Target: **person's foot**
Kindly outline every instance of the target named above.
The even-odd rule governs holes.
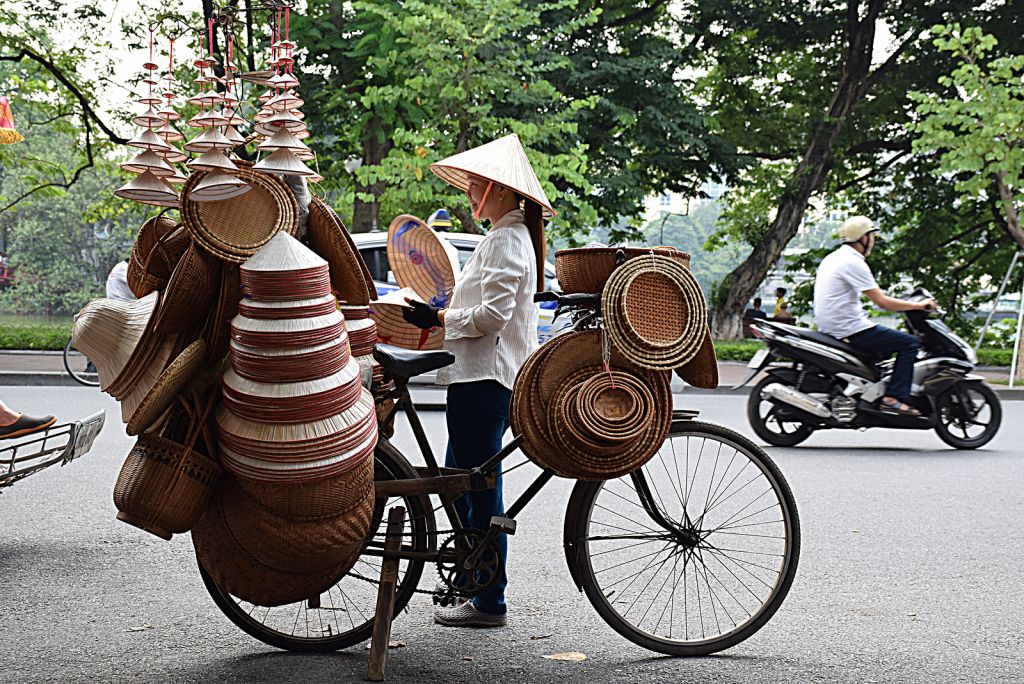
[[[21,414],[17,419],[6,425],[0,425],[0,439],[7,439],[19,437],[43,430],[54,424],[56,420],[55,416],[35,417]]]
[[[438,607],[433,614],[435,623],[446,626],[459,627],[502,627],[506,625],[507,617],[504,613],[500,615],[487,613],[477,609],[470,600],[453,607]]]
[[[879,403],[879,409],[884,412],[899,415],[911,417],[918,417],[922,414],[918,410],[895,398],[891,397],[884,397]]]

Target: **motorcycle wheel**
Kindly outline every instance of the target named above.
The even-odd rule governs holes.
[[[989,386],[979,382],[956,385],[939,395],[936,402],[937,420],[935,430],[942,441],[957,449],[976,449],[988,443],[997,433],[1001,423],[1001,405],[998,398]]]
[[[779,380],[769,375],[757,383],[752,389],[748,398],[747,409],[748,420],[756,435],[770,445],[787,447],[796,445],[807,439],[813,430],[798,419],[786,419],[781,414],[780,407],[773,402],[761,398],[761,391],[769,384],[779,382]]]

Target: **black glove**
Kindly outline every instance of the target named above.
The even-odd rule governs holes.
[[[403,309],[403,317],[405,321],[422,329],[429,329],[441,325],[438,315],[440,308],[418,301],[408,301],[408,307]]]

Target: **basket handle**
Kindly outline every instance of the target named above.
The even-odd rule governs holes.
[[[159,253],[167,270],[173,272],[175,265],[166,251],[166,241],[169,237],[177,232],[181,226],[177,225],[158,239],[156,244],[149,254],[144,265],[145,270],[149,270],[150,261]]]

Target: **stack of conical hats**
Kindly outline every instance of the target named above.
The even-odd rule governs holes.
[[[230,60],[231,49],[225,55],[225,61],[223,65],[225,89],[223,93],[218,92],[212,87],[216,80],[212,74],[214,63],[211,53],[194,61],[194,65],[201,71],[197,79],[198,91],[189,99],[188,103],[200,108],[200,113],[187,122],[190,127],[201,129],[200,133],[185,144],[185,149],[199,155],[187,163],[190,169],[207,172],[205,176],[189,190],[188,198],[197,202],[214,202],[237,197],[248,192],[252,187],[238,176],[240,169],[227,155],[245,141],[237,129],[246,122],[234,111],[239,102],[232,92],[233,82],[232,76],[237,70]],[[211,75],[206,75],[207,68],[211,68]],[[207,46],[212,45],[212,35]]]
[[[263,106],[255,118],[255,131],[266,137],[257,147],[266,156],[253,167],[258,170],[285,176],[299,176],[313,182],[322,180],[321,176],[303,162],[315,158],[315,154],[302,140],[310,135],[301,108],[304,102],[295,92],[300,83],[293,72],[295,43],[290,40],[286,28],[283,36],[279,34],[271,46],[271,53],[268,64],[275,72],[269,80],[270,88],[259,97]]]
[[[360,381],[360,365],[352,356],[344,320],[330,291],[326,262],[286,233],[279,233],[240,268],[245,298],[231,324],[230,367],[223,376],[223,401],[216,414],[222,467],[231,475],[193,533],[199,559],[223,589],[260,605],[276,605],[314,595],[346,573],[358,556],[368,531],[373,507],[373,453],[378,436],[373,397]],[[292,579],[277,587],[279,573],[289,573]]]
[[[146,204],[165,207],[177,206],[178,194],[169,183],[184,180],[173,164],[184,159],[184,155],[157,132],[169,123],[167,110],[171,107],[158,108],[164,103],[164,98],[153,91],[153,87],[158,84],[154,71],[158,68],[153,59],[153,41],[151,32],[149,60],[142,66],[146,72],[142,82],[147,88],[146,94],[137,101],[145,107],[145,111],[133,118],[133,122],[139,129],[138,135],[126,144],[136,153],[132,158],[121,164],[121,168],[135,174],[135,178],[115,191],[116,196]]]

